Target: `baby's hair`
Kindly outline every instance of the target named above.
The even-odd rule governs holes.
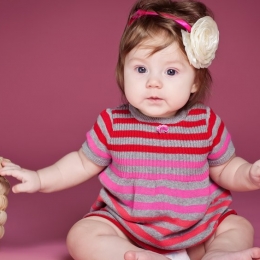
[[[165,48],[174,42],[178,43],[182,52],[186,55],[185,48],[183,44],[181,30],[183,27],[174,21],[159,14],[164,13],[172,15],[184,20],[192,26],[197,20],[205,16],[211,16],[213,19],[213,13],[201,2],[189,0],[178,1],[164,0],[138,0],[133,7],[129,14],[128,21],[122,36],[119,48],[119,55],[116,70],[116,77],[118,85],[125,100],[124,85],[124,64],[126,55],[139,44],[150,38],[160,35],[166,38],[163,44],[154,48],[151,53],[152,54]],[[198,102],[203,102],[207,96],[212,82],[211,74],[207,68],[202,68],[198,69],[194,68],[196,75],[195,81],[198,89],[195,93],[191,94],[187,104],[182,109],[191,107]],[[159,15],[145,15],[131,22],[132,15],[139,9],[146,11],[152,11],[158,13]]]

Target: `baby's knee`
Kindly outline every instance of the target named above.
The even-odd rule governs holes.
[[[244,232],[248,234],[252,234],[254,233],[254,229],[251,223],[245,218],[241,216],[237,215],[230,215],[226,218],[225,218],[221,224],[222,225],[229,229],[237,229],[244,230]]]
[[[100,241],[100,237],[108,236],[111,235],[115,236],[117,234],[115,230],[112,226],[112,224],[108,224],[106,220],[102,218],[94,217],[90,217],[82,219],[72,226],[67,236],[67,247],[69,252],[74,259],[84,259],[88,256],[88,259],[92,259],[95,254],[99,249]]]
[[[81,230],[80,229],[79,225],[76,223],[69,231],[67,235],[67,237],[66,242],[69,253],[73,256],[75,255],[75,252],[80,243],[79,242],[81,236],[80,235]]]
[[[245,218],[241,216],[236,215],[233,215],[232,214],[233,218],[232,222],[237,226],[241,228],[244,228],[248,230],[249,231],[254,232],[254,229],[251,223]]]
[[[91,235],[92,233],[86,220],[85,219],[79,221],[72,226],[67,235],[66,244],[67,244],[67,248],[69,252],[74,259],[82,259],[82,254],[84,254],[89,253],[92,249],[88,246],[91,245]],[[87,252],[84,251],[88,250],[87,251]]]

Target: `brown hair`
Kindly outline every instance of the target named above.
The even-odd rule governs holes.
[[[162,34],[166,36],[165,42],[160,46],[156,46],[156,48],[151,52],[154,53],[165,48],[174,42],[178,43],[183,53],[187,56],[185,50],[182,40],[181,29],[183,29],[181,26],[170,19],[165,18],[160,15],[156,16],[144,15],[133,22],[130,26],[126,25],[125,29],[122,36],[119,49],[119,55],[116,70],[116,79],[124,98],[125,98],[124,89],[124,64],[126,55],[139,44],[149,38],[159,34]],[[213,16],[212,12],[201,2],[189,0],[180,1],[162,0],[138,0],[135,4],[130,12],[128,19],[128,23],[133,14],[139,9],[161,13],[167,13],[179,17],[192,25],[199,19],[205,16]],[[209,70],[206,68],[202,68],[198,69],[194,68],[196,75],[195,82],[198,88],[196,92],[191,94],[187,103],[183,108],[188,108],[194,105],[195,103],[204,101],[209,91],[212,80]]]

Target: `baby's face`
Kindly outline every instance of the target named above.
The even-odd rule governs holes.
[[[189,63],[187,59],[180,49],[178,44],[174,42],[166,48],[159,51],[151,55],[150,54],[154,46],[158,46],[158,43],[161,43],[162,37],[150,39],[135,47],[126,57],[124,67],[124,87],[125,95],[129,103],[138,109],[144,114],[151,117],[159,117],[163,118],[170,117],[176,114],[178,110],[182,108],[187,102],[190,96],[190,94],[196,92],[197,89],[195,83],[195,70]]]

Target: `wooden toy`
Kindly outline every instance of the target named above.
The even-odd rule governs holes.
[[[4,225],[6,223],[7,217],[6,209],[8,205],[8,200],[7,196],[10,190],[10,184],[6,178],[2,176],[0,176],[0,239],[3,237],[5,232]],[[2,168],[2,162],[5,161],[11,161],[2,157],[0,157],[0,168]]]

